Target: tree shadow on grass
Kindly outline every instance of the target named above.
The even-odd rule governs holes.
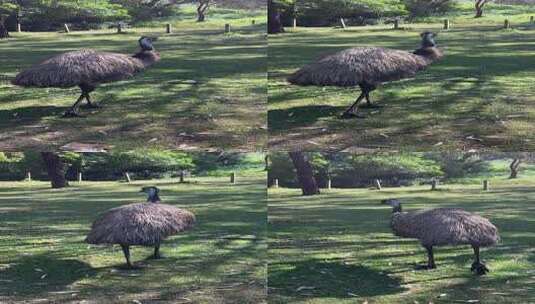
[[[288,130],[289,128],[302,127],[314,124],[318,120],[326,117],[330,118],[338,116],[344,111],[345,107],[338,107],[322,105],[320,106],[304,106],[281,110],[270,110],[268,113],[268,123],[270,127],[270,131],[272,132]]]
[[[367,297],[399,293],[403,292],[407,289],[401,286],[401,279],[376,270],[371,268],[360,265],[346,265],[340,262],[331,262],[312,260],[283,265],[270,265],[270,268],[268,280],[274,294],[289,296],[304,295],[308,296],[323,297],[351,298],[357,295],[363,297]]]
[[[0,110],[0,125],[4,125],[7,127],[12,126],[23,121],[23,122],[28,123],[36,122],[40,121],[43,117],[52,116],[60,116],[68,107],[46,106],[31,106],[29,107],[24,107],[8,110]]]
[[[95,276],[98,272],[87,264],[78,260],[70,259],[63,259],[46,254],[27,256],[22,257],[5,269],[0,270],[0,277],[4,280],[0,286],[0,294],[9,295],[20,295],[31,296],[44,295],[50,292],[56,292],[65,290],[68,286],[82,278]]]

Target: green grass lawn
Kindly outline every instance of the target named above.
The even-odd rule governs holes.
[[[289,28],[287,33],[269,36],[269,110],[268,117],[270,148],[275,149],[289,149],[301,147],[307,150],[352,151],[364,149],[409,150],[487,149],[512,151],[533,149],[535,145],[535,98],[532,84],[535,80],[535,27],[529,24],[529,12],[508,15],[496,9],[483,18],[474,19],[465,15],[451,17],[452,28],[447,31],[442,30],[442,19],[435,18],[424,23],[404,24],[404,30],[393,30],[391,25],[352,27],[345,30],[337,28]],[[361,109],[368,117],[364,119],[343,120],[338,117],[360,94],[359,88],[349,89],[330,87],[303,87],[290,85],[285,79],[292,72],[322,55],[357,46],[376,46],[413,51],[420,43],[419,33],[425,30],[438,32],[437,42],[446,54],[444,58],[410,80],[385,84],[372,93],[372,100],[386,106],[380,109]],[[513,29],[503,30],[505,15],[512,22]]]
[[[13,39],[0,40],[0,149],[11,150],[55,148],[76,143],[92,144],[98,147],[122,149],[150,145],[187,150],[229,149],[253,151],[263,148],[267,140],[266,123],[266,65],[267,43],[265,35],[265,13],[260,11],[253,15],[221,15],[202,24],[189,20],[163,20],[143,25],[137,28],[126,28],[127,34],[117,34],[112,30],[103,30],[65,33],[12,33]],[[45,89],[23,88],[12,86],[8,81],[21,70],[59,53],[85,48],[124,53],[134,53],[138,50],[137,39],[142,35],[160,36],[155,45],[162,58],[160,62],[132,79],[103,85],[93,93],[93,99],[103,105],[103,109],[82,111],[84,118],[66,119],[59,116],[79,97],[79,89]],[[163,33],[165,22],[172,22],[174,31],[171,35]],[[224,23],[231,23],[232,33],[224,34]],[[250,24],[254,18],[256,25]]]
[[[270,303],[471,303],[509,303],[535,303],[535,185],[532,178],[513,180],[497,177],[490,180],[492,187],[491,191],[483,192],[480,185],[472,184],[442,185],[440,191],[430,191],[428,186],[418,186],[399,188],[387,188],[380,191],[364,189],[340,189],[324,190],[320,196],[302,197],[298,189],[269,189],[268,225],[269,295]],[[403,202],[405,211],[423,208],[446,207],[460,207],[489,218],[499,229],[502,240],[498,246],[482,250],[482,258],[492,272],[480,278],[470,273],[470,266],[473,261],[473,252],[470,246],[435,248],[435,258],[438,268],[430,271],[415,270],[415,266],[427,262],[426,252],[416,240],[396,238],[389,228],[391,208],[380,204],[380,199],[397,197]]]
[[[118,182],[92,182],[74,183],[68,188],[53,191],[45,182],[0,182],[0,303],[48,302],[53,303],[265,303],[266,291],[266,206],[265,173],[258,173],[247,176],[238,175],[237,185],[230,185],[228,177],[189,178],[189,184],[177,184],[175,180],[136,181],[130,184]],[[190,210],[196,214],[197,224],[193,230],[167,239],[162,245],[161,251],[165,258],[161,260],[145,260],[152,252],[151,248],[132,246],[131,251],[135,265],[141,266],[141,270],[125,270],[123,254],[119,246],[107,247],[90,246],[83,242],[93,220],[103,211],[127,203],[144,201],[145,197],[138,193],[140,186],[156,185],[160,188],[162,201]]]

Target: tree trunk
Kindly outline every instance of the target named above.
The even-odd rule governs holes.
[[[197,22],[204,22],[205,20],[205,13],[208,8],[210,4],[210,1],[208,0],[200,0],[197,9]]]
[[[268,33],[271,34],[275,34],[284,32],[284,28],[283,27],[281,18],[281,14],[277,7],[273,2],[273,0],[269,0],[268,3]]]
[[[50,178],[52,188],[62,188],[68,186],[68,182],[65,177],[65,166],[60,157],[57,153],[51,152],[40,152],[47,169],[49,180]]]
[[[475,5],[476,13],[475,18],[479,18],[483,16],[483,9],[484,5],[489,1],[487,0],[475,0]]]
[[[5,25],[5,18],[4,16],[0,16],[0,39],[7,38],[11,37],[10,36],[6,26]]]
[[[302,189],[303,195],[310,195],[321,194],[317,183],[313,175],[312,167],[309,162],[305,157],[304,152],[289,152],[289,155],[297,172],[297,177]]]
[[[516,158],[511,162],[510,167],[510,172],[511,170],[510,177],[508,178],[512,179],[517,178],[519,169],[519,166],[521,162],[521,160],[517,158]]]

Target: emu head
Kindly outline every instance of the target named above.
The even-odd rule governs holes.
[[[143,51],[150,51],[154,50],[153,44],[152,43],[158,39],[156,37],[152,37],[142,36],[138,41],[140,46]]]
[[[421,46],[423,48],[431,47],[435,47],[437,45],[434,39],[434,38],[438,35],[434,33],[429,31],[427,31],[420,34],[420,35],[422,39]]]
[[[393,207],[393,213],[401,212],[402,210],[401,202],[397,199],[386,199],[381,201],[381,204],[388,205],[392,207]]]
[[[159,191],[160,190],[156,187],[155,186],[151,186],[147,187],[144,187],[139,191],[147,194],[147,202],[150,202],[155,203],[160,202],[160,199],[158,195]]]

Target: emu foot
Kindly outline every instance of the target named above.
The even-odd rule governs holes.
[[[386,107],[384,105],[376,104],[375,103],[371,104],[365,103],[367,104],[363,104],[359,105],[359,108],[370,109],[377,109]]]
[[[366,118],[366,116],[362,114],[353,112],[345,112],[339,117],[342,119],[362,118]]]
[[[100,109],[104,107],[100,104],[92,103],[87,103],[89,104],[85,104],[80,107],[82,107],[86,109]]]
[[[63,115],[63,118],[68,118],[79,117],[83,117],[83,116],[79,114],[75,111],[72,109],[67,110]]]
[[[121,270],[139,270],[143,268],[143,267],[137,265],[129,264],[126,264],[116,267]]]
[[[474,262],[471,267],[471,271],[476,273],[478,275],[484,275],[489,272],[489,269],[485,266],[487,265],[481,264],[483,263]]]
[[[436,265],[434,264],[430,265],[426,264],[424,265],[417,265],[415,266],[415,270],[427,270],[436,269]]]
[[[151,260],[162,259],[166,257],[160,254],[154,254],[152,255],[148,257],[147,256],[147,260]]]

